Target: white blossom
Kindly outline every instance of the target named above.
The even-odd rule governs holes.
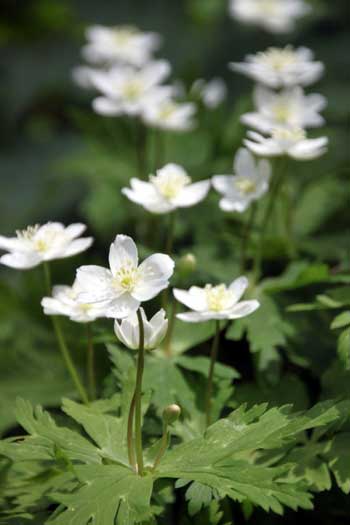
[[[325,97],[319,94],[312,94],[306,95],[301,87],[294,87],[283,90],[277,93],[260,85],[255,88],[254,95],[254,99],[256,111],[242,115],[241,120],[244,124],[264,133],[268,133],[277,127],[297,127],[301,128],[316,127],[323,125],[325,121],[323,117],[318,113],[326,107],[326,101]]]
[[[144,346],[145,350],[152,350],[158,347],[164,338],[166,334],[168,326],[168,321],[165,317],[165,311],[161,309],[148,321],[143,308],[140,308],[143,322],[144,332]],[[127,347],[134,350],[139,348],[140,334],[138,317],[135,311],[126,318],[120,321],[116,320],[114,324],[115,333],[118,339]]]
[[[122,193],[126,195],[131,201],[141,205],[150,212],[160,214],[170,212],[178,208],[184,208],[193,206],[205,198],[210,188],[210,180],[205,180],[193,183],[186,171],[179,165],[170,163],[157,171],[155,175],[150,175],[149,183],[133,177],[130,182],[131,188],[123,188]]]
[[[271,167],[269,162],[265,160],[261,160],[255,161],[254,157],[248,150],[241,148],[236,154],[233,167],[234,175],[217,175],[213,176],[212,181],[213,186],[222,196],[219,205],[222,210],[227,211],[231,211],[244,212],[253,201],[257,200],[261,197],[268,191],[271,172]]]
[[[240,300],[248,286],[248,281],[246,277],[240,277],[232,282],[228,287],[224,284],[213,286],[209,283],[203,288],[193,286],[188,290],[174,289],[174,295],[177,300],[186,306],[192,311],[177,314],[177,318],[183,321],[192,323],[201,322],[212,320],[236,319],[244,317],[254,312],[260,305],[257,300],[250,300],[240,301]]]
[[[82,303],[78,301],[78,297],[82,290],[77,280],[76,279],[72,287],[63,285],[54,286],[52,292],[52,297],[44,297],[41,302],[45,315],[61,315],[69,317],[73,321],[81,323],[88,323],[93,321],[100,317],[104,317],[104,310],[97,302],[96,304]]]
[[[306,86],[316,82],[322,75],[324,71],[324,66],[322,62],[314,60],[313,52],[309,48],[301,47],[294,49],[291,45],[284,48],[276,48],[272,47],[263,52],[247,56],[244,63],[230,63],[229,67],[234,71],[242,73],[258,82],[273,88],[289,87],[297,85]]]
[[[102,71],[91,75],[90,78],[95,88],[102,92],[103,96],[96,98],[93,102],[93,107],[96,112],[108,116],[114,116],[123,114],[134,115],[138,115],[142,113],[146,102],[152,91],[167,77],[170,72],[170,66],[168,62],[164,60],[148,63],[144,68],[137,70],[129,66],[117,66],[112,68],[108,71]]]
[[[151,32],[141,32],[137,28],[129,26],[109,27],[97,25],[87,28],[86,35],[88,42],[83,48],[82,52],[85,59],[90,62],[100,64],[108,64],[123,63],[138,67],[141,67],[151,60],[153,52],[159,48],[160,44],[160,38],[158,34]]]
[[[298,19],[302,17],[311,11],[311,7],[303,0],[230,0],[229,5],[229,11],[232,17],[244,23],[258,26],[273,33],[286,33],[294,30]]]
[[[0,236],[0,248],[9,252],[0,258],[0,262],[7,266],[18,269],[28,269],[36,266],[45,261],[64,258],[72,256],[84,251],[92,245],[93,237],[81,238],[77,238],[87,229],[84,224],[77,223],[66,227],[62,224],[58,222],[50,222],[43,225],[28,226],[25,230],[16,232],[17,237],[8,237]]]
[[[101,70],[87,66],[76,66],[72,71],[72,77],[74,82],[80,87],[86,89],[90,89],[94,87],[92,80],[92,76],[96,74],[101,72]]]
[[[173,97],[174,89],[163,85],[162,87],[152,90],[144,100],[142,118],[145,124],[152,127],[165,130],[178,131],[187,131],[193,129],[195,125],[193,118],[196,111],[195,104],[186,102],[182,103],[177,102]]]
[[[277,128],[272,131],[271,136],[267,137],[255,132],[248,132],[249,139],[245,139],[244,143],[255,155],[271,157],[286,155],[298,160],[311,160],[321,156],[327,151],[328,137],[323,137],[312,139],[308,139],[304,130],[300,128]]]
[[[209,81],[205,81],[204,79],[199,79],[194,82],[192,89],[195,93],[198,93],[204,104],[207,108],[211,109],[215,109],[223,102],[227,95],[227,88],[225,83],[223,79],[219,78],[214,78]]]
[[[82,291],[78,296],[78,301],[85,303],[99,303],[105,312],[105,316],[118,319],[126,317],[131,313],[137,310],[142,302],[152,299],[167,287],[174,270],[174,261],[167,255],[158,253],[152,255],[139,265],[137,247],[130,237],[123,235],[118,235],[111,245],[109,253],[109,269],[98,266],[81,266],[77,272],[77,278]]]

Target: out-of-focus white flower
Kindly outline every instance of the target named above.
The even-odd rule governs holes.
[[[322,75],[324,71],[324,66],[322,62],[312,60],[314,56],[312,51],[308,48],[302,47],[295,49],[289,45],[284,48],[269,48],[264,52],[260,52],[254,55],[248,55],[243,63],[230,63],[229,67],[234,71],[242,73],[256,81],[273,88],[289,87],[296,85],[307,86],[317,81]]]
[[[193,92],[198,93],[202,100],[204,105],[210,109],[215,109],[223,102],[227,95],[227,88],[225,82],[220,78],[214,78],[207,82],[203,79],[199,79],[195,81],[192,87]]]
[[[257,200],[261,197],[268,191],[271,172],[271,167],[269,162],[265,160],[255,161],[254,157],[248,150],[241,148],[236,154],[233,167],[235,175],[215,175],[212,179],[212,183],[214,187],[223,197],[220,201],[219,205],[222,210],[227,211],[231,211],[244,212],[253,201]]]
[[[229,7],[229,11],[232,17],[244,23],[260,26],[267,31],[274,33],[286,33],[292,31],[295,27],[297,20],[311,11],[311,7],[302,0],[230,0]]]
[[[113,116],[122,114],[137,115],[141,113],[144,108],[147,98],[156,87],[167,77],[170,72],[170,66],[168,62],[163,60],[150,63],[140,70],[136,70],[129,66],[120,66],[111,68],[109,71],[92,74],[90,77],[94,87],[102,92],[104,96],[96,98],[93,102],[93,107],[96,112],[108,116]]]
[[[88,44],[84,46],[82,52],[85,59],[92,63],[113,64],[119,62],[138,67],[144,66],[147,62],[151,60],[153,52],[159,48],[160,44],[160,38],[158,34],[151,32],[141,32],[137,28],[129,26],[108,27],[96,25],[88,28],[86,34]]]
[[[177,318],[183,321],[195,323],[211,320],[236,319],[244,317],[254,312],[260,305],[257,300],[252,300],[240,301],[240,300],[248,286],[248,281],[246,277],[240,277],[232,282],[228,287],[224,284],[213,286],[208,284],[203,288],[193,286],[188,290],[174,289],[174,295],[177,300],[193,311],[177,314]]]
[[[104,317],[104,309],[98,304],[80,303],[77,299],[82,289],[76,279],[72,287],[62,285],[54,286],[52,292],[52,297],[44,297],[41,302],[45,315],[61,315],[69,317],[73,321],[81,323],[88,323],[93,321],[100,317]]]
[[[87,66],[78,66],[72,69],[72,77],[74,82],[80,87],[86,89],[90,89],[94,87],[94,85],[91,79],[92,75],[96,74],[101,72],[101,70]]]
[[[168,321],[165,317],[165,311],[161,309],[148,321],[143,308],[140,308],[143,322],[144,332],[144,346],[145,350],[151,350],[157,348],[165,337],[168,326]],[[114,324],[115,333],[118,339],[127,347],[134,350],[139,348],[140,335],[138,317],[135,311],[126,318],[120,321],[116,320]]]
[[[245,138],[244,143],[255,155],[271,157],[286,155],[298,160],[311,160],[321,156],[327,151],[328,137],[322,137],[315,139],[308,139],[304,130],[300,128],[277,128],[272,131],[272,135],[268,137],[263,136],[255,132],[248,132],[249,140]]]
[[[92,245],[93,237],[81,238],[77,238],[87,229],[84,224],[77,223],[66,227],[62,224],[57,222],[50,222],[42,225],[29,226],[26,230],[16,232],[17,237],[8,237],[0,236],[0,248],[9,252],[0,258],[0,262],[7,266],[18,269],[28,269],[36,266],[45,261],[64,258],[72,256],[84,251]]]
[[[299,87],[289,88],[277,93],[259,85],[255,88],[254,95],[254,100],[257,111],[242,115],[241,121],[246,125],[264,133],[268,133],[277,127],[297,127],[304,128],[321,126],[325,122],[323,117],[318,113],[326,107],[326,101],[325,97],[319,94],[315,94],[305,95],[303,89]]]
[[[196,106],[192,103],[180,103],[175,101],[172,96],[172,89],[165,86],[151,91],[148,97],[144,100],[142,117],[145,124],[155,128],[174,131],[187,131],[193,129],[194,125],[193,117],[196,111]]]
[[[135,178],[130,180],[131,188],[123,188],[122,191],[131,201],[141,205],[150,212],[160,214],[170,212],[178,208],[184,208],[192,206],[196,204],[205,198],[210,188],[210,181],[206,180],[194,183],[183,168],[176,164],[168,164],[149,177],[149,183]]]
[[[130,237],[123,235],[118,235],[111,245],[109,253],[109,269],[98,266],[82,266],[77,271],[77,279],[82,290],[78,297],[78,301],[84,303],[98,303],[105,312],[105,316],[118,319],[126,317],[131,313],[137,310],[142,302],[152,299],[167,287],[174,270],[174,261],[167,255],[158,253],[150,256],[139,265],[137,248],[134,242]]]

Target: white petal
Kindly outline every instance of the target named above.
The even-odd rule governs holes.
[[[191,323],[204,322],[215,318],[208,315],[207,316],[203,314],[196,312],[187,312],[183,313],[180,313],[176,315],[177,318],[182,321]]]
[[[114,242],[111,244],[109,254],[109,263],[112,274],[115,274],[118,270],[124,266],[128,266],[137,267],[138,263],[138,253],[136,245],[132,238],[128,236],[124,235],[117,235]]]
[[[65,230],[65,234],[72,239],[74,239],[80,236],[86,229],[86,225],[82,223],[76,223],[69,225]]]
[[[311,160],[319,157],[325,153],[327,149],[328,140],[325,136],[317,139],[309,139],[303,140],[294,145],[288,152],[290,156],[298,160]]]
[[[0,249],[9,251],[16,250],[16,248],[20,248],[21,242],[21,240],[16,237],[10,237],[0,236]]]
[[[108,305],[106,305],[106,317],[111,318],[118,319],[122,319],[127,317],[137,310],[140,305],[140,301],[137,300],[128,293],[125,293],[119,297],[115,299],[110,301]]]
[[[237,199],[239,198],[233,199],[235,198],[225,198],[221,199],[219,203],[219,207],[224,211],[228,212],[232,212],[235,211],[241,213],[245,211],[248,207],[250,203],[250,200],[242,197],[243,198]]]
[[[46,315],[61,315],[70,316],[71,314],[71,310],[67,306],[62,304],[59,300],[49,297],[44,297],[41,302],[41,304]]]
[[[246,148],[240,148],[237,153],[234,160],[234,172],[239,175],[246,177],[250,177],[254,174],[256,170],[254,157],[252,155]]]
[[[233,294],[234,296],[234,302],[237,303],[243,295],[249,284],[248,279],[244,276],[243,276],[236,279],[230,284],[229,289]]]
[[[205,293],[204,289],[198,287],[192,286],[188,291],[174,288],[173,293],[177,300],[189,308],[196,311],[204,311],[207,307],[206,293]]]
[[[133,291],[133,296],[140,301],[146,301],[151,299],[168,286],[170,277],[172,276],[174,269],[174,262],[168,255],[162,254],[154,254],[146,259],[139,267],[141,277],[134,290]]]
[[[92,105],[95,112],[102,115],[107,116],[116,116],[120,115],[123,111],[123,107],[119,102],[109,99],[105,97],[98,97],[93,100]]]
[[[210,180],[204,180],[184,187],[181,192],[176,198],[172,199],[173,204],[180,207],[189,207],[194,205],[203,200],[206,196],[209,190],[210,186]]]
[[[235,178],[233,175],[214,175],[212,178],[212,182],[214,189],[220,193],[225,194],[230,190],[232,189]]]
[[[249,300],[247,301],[243,301],[235,305],[228,313],[228,318],[231,319],[236,319],[244,317],[249,315],[255,311],[259,308],[260,304],[257,300]]]
[[[42,262],[42,259],[37,253],[33,252],[22,253],[18,252],[14,252],[12,253],[6,254],[0,257],[0,263],[13,268],[18,269],[29,269],[34,267],[38,265]]]
[[[74,240],[65,248],[60,256],[54,256],[50,257],[50,255],[46,258],[45,256],[44,259],[47,260],[56,258],[63,258],[72,256],[80,253],[86,250],[92,245],[94,240],[91,236],[87,238],[83,238]]]
[[[99,266],[92,265],[88,266],[83,266],[77,269],[77,280],[82,290],[78,297],[78,302],[88,303],[92,303],[109,299],[111,295],[112,276],[110,270]]]

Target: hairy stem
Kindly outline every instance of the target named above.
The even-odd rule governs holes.
[[[246,268],[246,256],[247,246],[256,215],[257,207],[256,203],[253,203],[252,205],[247,223],[244,226],[241,247],[240,269],[241,273],[244,273]]]
[[[256,283],[259,280],[261,273],[262,256],[263,248],[264,243],[266,234],[266,230],[272,215],[275,205],[282,183],[284,176],[285,171],[285,167],[286,157],[281,158],[281,162],[275,178],[274,183],[271,188],[266,210],[261,224],[260,237],[258,245],[254,262],[254,279]]]
[[[78,372],[75,366],[73,361],[69,350],[66,344],[64,336],[60,326],[59,319],[55,316],[50,316],[53,326],[57,340],[59,348],[61,352],[64,362],[74,384],[77,390],[82,401],[86,404],[90,403],[89,402],[88,396],[79,376]],[[49,264],[46,262],[44,262],[44,271],[47,290],[49,295],[51,295],[51,277]]]
[[[130,405],[129,414],[128,416],[127,435],[128,457],[130,466],[136,471],[137,470],[137,466],[135,453],[133,433],[133,426],[135,411],[135,394],[134,392]]]
[[[215,323],[216,329],[215,336],[213,340],[211,351],[210,360],[210,365],[207,384],[206,401],[206,406],[205,404],[206,412],[206,425],[210,427],[211,421],[212,395],[213,387],[213,383],[215,364],[217,359],[219,347],[220,331],[220,321],[217,320]]]
[[[139,346],[137,366],[137,370],[135,392],[135,445],[137,462],[138,472],[141,476],[143,473],[143,458],[142,435],[142,412],[141,408],[142,386],[142,382],[144,367],[144,326],[140,308],[137,312],[139,327]]]
[[[167,423],[163,423],[163,431],[162,435],[160,448],[156,457],[153,465],[152,470],[156,470],[163,456],[167,449],[169,440],[169,436],[168,427]]]

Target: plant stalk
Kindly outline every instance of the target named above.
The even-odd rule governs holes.
[[[142,475],[144,466],[143,463],[142,431],[142,409],[141,405],[142,389],[142,383],[144,367],[144,328],[141,310],[137,309],[137,314],[139,326],[139,346],[137,366],[137,370],[135,392],[135,444],[137,463],[137,468],[139,475]]]
[[[79,395],[84,404],[88,404],[89,402],[88,396],[79,376],[78,372],[75,366],[68,348],[65,341],[60,325],[58,318],[55,316],[50,316],[53,326],[57,340],[59,348],[61,352],[64,362]],[[51,295],[51,277],[49,264],[46,262],[44,262],[44,271],[47,290],[49,295]]]
[[[135,393],[134,393],[131,401],[130,406],[128,418],[127,435],[127,439],[128,453],[129,463],[135,472],[137,471],[137,467],[134,444],[133,431],[133,425],[135,413]]]
[[[89,392],[90,400],[96,400],[96,388],[95,365],[94,345],[93,342],[91,324],[87,322],[86,326],[87,348],[87,366],[88,388]]]
[[[245,272],[246,266],[246,256],[247,246],[256,215],[257,205],[255,201],[252,205],[247,223],[244,226],[241,247],[240,270],[242,274]]]
[[[214,372],[215,366],[217,359],[219,347],[220,331],[220,320],[215,321],[216,330],[212,345],[210,359],[210,365],[207,384],[206,402],[205,406],[206,410],[206,427],[210,426],[211,422],[212,397]]]
[[[154,462],[152,469],[154,472],[158,466],[163,456],[167,449],[169,440],[168,424],[167,423],[163,423],[163,431],[161,441],[161,445],[157,455]]]

